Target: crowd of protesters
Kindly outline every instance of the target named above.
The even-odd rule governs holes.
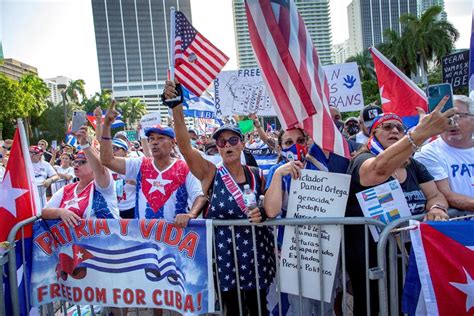
[[[248,219],[253,223],[259,223],[269,218],[286,217],[291,180],[298,178],[302,169],[351,174],[351,181],[346,216],[363,216],[356,193],[392,180],[399,180],[412,214],[425,214],[427,220],[446,220],[448,207],[474,212],[474,102],[465,96],[454,96],[454,108],[441,112],[445,99],[430,113],[420,112],[420,119],[417,126],[407,131],[400,116],[393,113],[384,113],[380,107],[374,104],[366,106],[357,117],[350,117],[343,121],[341,113],[331,106],[331,115],[336,126],[347,138],[352,157],[348,159],[323,150],[309,138],[304,130],[296,128],[287,130],[264,129],[255,113],[249,116],[254,122],[254,131],[245,135],[234,124],[226,124],[216,129],[210,136],[185,126],[182,104],[178,101],[170,102],[173,126],[154,126],[144,130],[145,137],[139,142],[130,142],[125,132],[111,133],[111,125],[118,114],[113,105],[108,109],[102,124],[98,124],[93,137],[90,129],[84,126],[76,133],[77,147],[66,144],[53,148],[43,139],[29,149],[37,185],[46,189],[56,182],[62,183],[45,202],[42,215],[46,219],[60,218],[70,225],[76,225],[81,218],[162,218],[186,227],[188,221],[199,217],[210,219]],[[262,307],[266,307],[266,293],[275,276],[274,238],[271,230],[264,226],[257,226],[256,234],[257,251],[262,260],[258,267],[259,280],[257,284],[254,268],[244,269],[255,265],[253,256],[246,255],[253,252],[252,236],[246,227],[235,227],[235,233],[242,237],[232,243],[231,231],[222,226],[215,229],[216,243],[224,246],[217,248],[217,266],[224,307],[227,315],[239,314],[237,287],[239,282],[244,309],[251,315],[257,315],[258,296]],[[346,264],[354,299],[354,314],[367,314],[365,268],[364,228],[359,226],[346,227]],[[321,311],[320,301],[305,299],[300,303],[298,296],[290,295],[289,300],[293,313],[307,315]],[[252,153],[256,149],[264,149],[278,156],[273,165],[264,173]],[[5,140],[1,149],[0,180],[3,176],[12,141]],[[179,97],[179,90],[174,83],[167,81],[163,95],[165,100]],[[250,206],[245,204],[241,193],[249,187],[258,202]],[[371,286],[371,312],[378,311],[376,287]],[[323,306],[325,314],[332,314],[336,306],[327,303]],[[234,266],[233,250],[237,246],[237,261],[245,268]],[[371,250],[369,260],[371,265],[376,263],[375,252]],[[371,238],[368,249],[374,249],[377,245]],[[239,272],[240,282],[236,281],[236,268]]]

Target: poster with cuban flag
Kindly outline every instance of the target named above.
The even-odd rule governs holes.
[[[474,315],[474,221],[427,222],[423,223],[411,220],[410,225],[416,226],[410,232],[413,249],[407,274],[402,302],[402,311],[411,315]]]
[[[33,307],[60,300],[64,300],[74,304],[122,307],[143,307],[173,310],[185,315],[194,315],[214,312],[215,298],[212,274],[212,225],[209,221],[201,220],[191,221],[186,228],[180,228],[173,224],[164,220],[112,220],[97,219],[80,221],[79,225],[71,228],[61,221],[39,221],[34,225],[33,254],[35,261],[32,268],[31,287],[31,302]]]

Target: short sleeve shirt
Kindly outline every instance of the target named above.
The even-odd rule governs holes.
[[[474,147],[463,149],[450,146],[442,139],[438,139],[422,147],[421,151],[415,154],[415,159],[424,164],[433,177],[436,182],[444,179],[448,179],[451,190],[456,193],[466,195],[474,198]]]
[[[400,185],[403,191],[412,215],[420,214],[424,212],[427,200],[419,185],[433,180],[433,178],[422,164],[411,158],[410,162],[406,168],[407,174],[406,180],[402,183]],[[348,173],[352,175],[349,198],[347,205],[346,216],[364,216],[356,197],[356,193],[370,188],[360,184],[359,170],[361,166],[366,160],[374,157],[374,155],[370,153],[362,153],[355,158],[351,162],[348,169]],[[388,182],[394,180],[392,176],[384,182]]]
[[[102,189],[95,181],[91,181],[81,192],[76,191],[79,182],[68,184],[55,193],[45,206],[47,208],[63,208],[74,212],[83,218],[119,218],[119,213],[117,205],[117,201],[114,182],[111,176],[110,177],[109,185]]]
[[[196,197],[202,194],[201,184],[198,179],[193,176],[185,162],[179,159],[175,159],[166,169],[161,171],[156,168],[153,162],[153,158],[145,157],[140,158],[126,158],[126,179],[136,179],[137,186],[136,187],[137,192],[136,203],[138,218],[163,218],[169,220],[174,220],[176,214],[186,213],[193,203]]]
[[[37,163],[33,163],[33,169],[35,177],[35,182],[37,185],[41,185],[47,179],[55,175],[56,175],[56,171],[54,169],[48,162],[42,160]]]

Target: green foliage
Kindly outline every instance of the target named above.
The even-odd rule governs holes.
[[[364,104],[367,105],[374,102],[379,102],[380,99],[379,94],[379,89],[378,84],[376,80],[371,80],[367,81],[363,81],[362,84],[362,90],[364,98]]]
[[[83,100],[81,104],[84,111],[88,112],[89,113],[93,112],[95,108],[99,106],[103,109],[105,109],[109,107],[111,99],[111,91],[106,89],[102,89],[100,93],[96,92],[91,98],[87,99],[87,98]]]
[[[127,128],[131,128],[131,127],[136,125],[143,115],[147,114],[146,105],[139,99],[134,98],[130,98],[120,103],[117,106],[117,108],[122,115],[123,120],[126,124]]]
[[[36,121],[31,124],[35,126],[34,131],[33,143],[35,142],[42,138],[43,138],[49,141],[53,140],[57,140],[59,141],[64,139],[66,133],[64,121],[64,107],[60,104],[53,105],[55,104],[50,103],[46,110],[43,113]]]
[[[73,103],[78,104],[80,103],[79,96],[80,95],[83,101],[84,100],[86,99],[85,90],[85,82],[82,78],[77,80],[71,80],[68,85],[65,91],[66,98],[68,101],[68,103]]]

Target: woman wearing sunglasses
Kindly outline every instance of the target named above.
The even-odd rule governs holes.
[[[432,113],[427,115],[419,108],[420,122],[412,131],[406,133],[401,118],[393,113],[384,113],[375,118],[369,130],[370,136],[367,144],[358,151],[349,166],[348,173],[352,175],[350,191],[346,211],[346,217],[364,216],[356,197],[356,193],[393,180],[398,180],[403,191],[412,215],[426,213],[425,218],[429,220],[446,220],[448,203],[444,196],[437,188],[433,178],[423,165],[412,158],[413,153],[427,140],[449,129],[454,120],[455,109],[450,109],[441,114],[441,110],[448,99],[444,98]],[[354,299],[354,315],[367,315],[365,274],[359,271],[365,271],[365,237],[364,226],[345,226],[346,254],[346,267],[352,283]],[[371,314],[378,314],[377,281],[371,281],[370,288]],[[370,235],[369,240],[369,267],[376,266],[376,244]]]
[[[187,163],[192,173],[200,180],[203,191],[207,193],[209,205],[202,217],[212,219],[248,219],[256,224],[263,220],[264,213],[263,208],[254,205],[247,207],[244,201],[244,186],[248,185],[257,201],[265,186],[262,171],[255,167],[244,166],[241,162],[241,154],[244,148],[243,136],[239,129],[232,125],[225,125],[216,130],[212,136],[216,143],[217,149],[223,163],[216,167],[213,163],[203,158],[199,151],[191,146],[188,132],[186,127],[181,103],[177,102],[172,107],[176,137],[180,151]],[[268,227],[255,227],[256,249],[259,260],[258,271],[258,283],[256,277],[253,247],[252,230],[249,226],[236,226],[234,237],[229,227],[215,227],[215,237],[219,284],[221,289],[223,304],[225,308],[225,315],[239,315],[239,309],[243,308],[243,314],[258,315],[257,283],[262,314],[268,314],[266,307],[266,292],[271,283],[274,276],[273,243],[273,236]],[[174,98],[178,95],[173,82],[167,80],[164,93],[165,100]],[[176,221],[181,224],[186,224],[189,218],[196,218],[199,214],[194,213],[177,216]],[[234,250],[236,250],[238,267],[234,263]],[[239,307],[239,298],[238,291],[240,291],[241,304]],[[237,268],[240,278],[237,280]],[[236,288],[240,283],[240,289]]]
[[[42,218],[47,219],[61,219],[68,225],[72,227],[78,224],[78,220],[85,218],[119,218],[118,214],[117,199],[114,183],[110,171],[101,164],[98,156],[98,152],[89,144],[87,134],[87,127],[82,127],[75,135],[80,146],[81,151],[77,153],[71,165],[74,169],[74,174],[80,181],[64,186],[56,192],[46,205],[42,212]]]

